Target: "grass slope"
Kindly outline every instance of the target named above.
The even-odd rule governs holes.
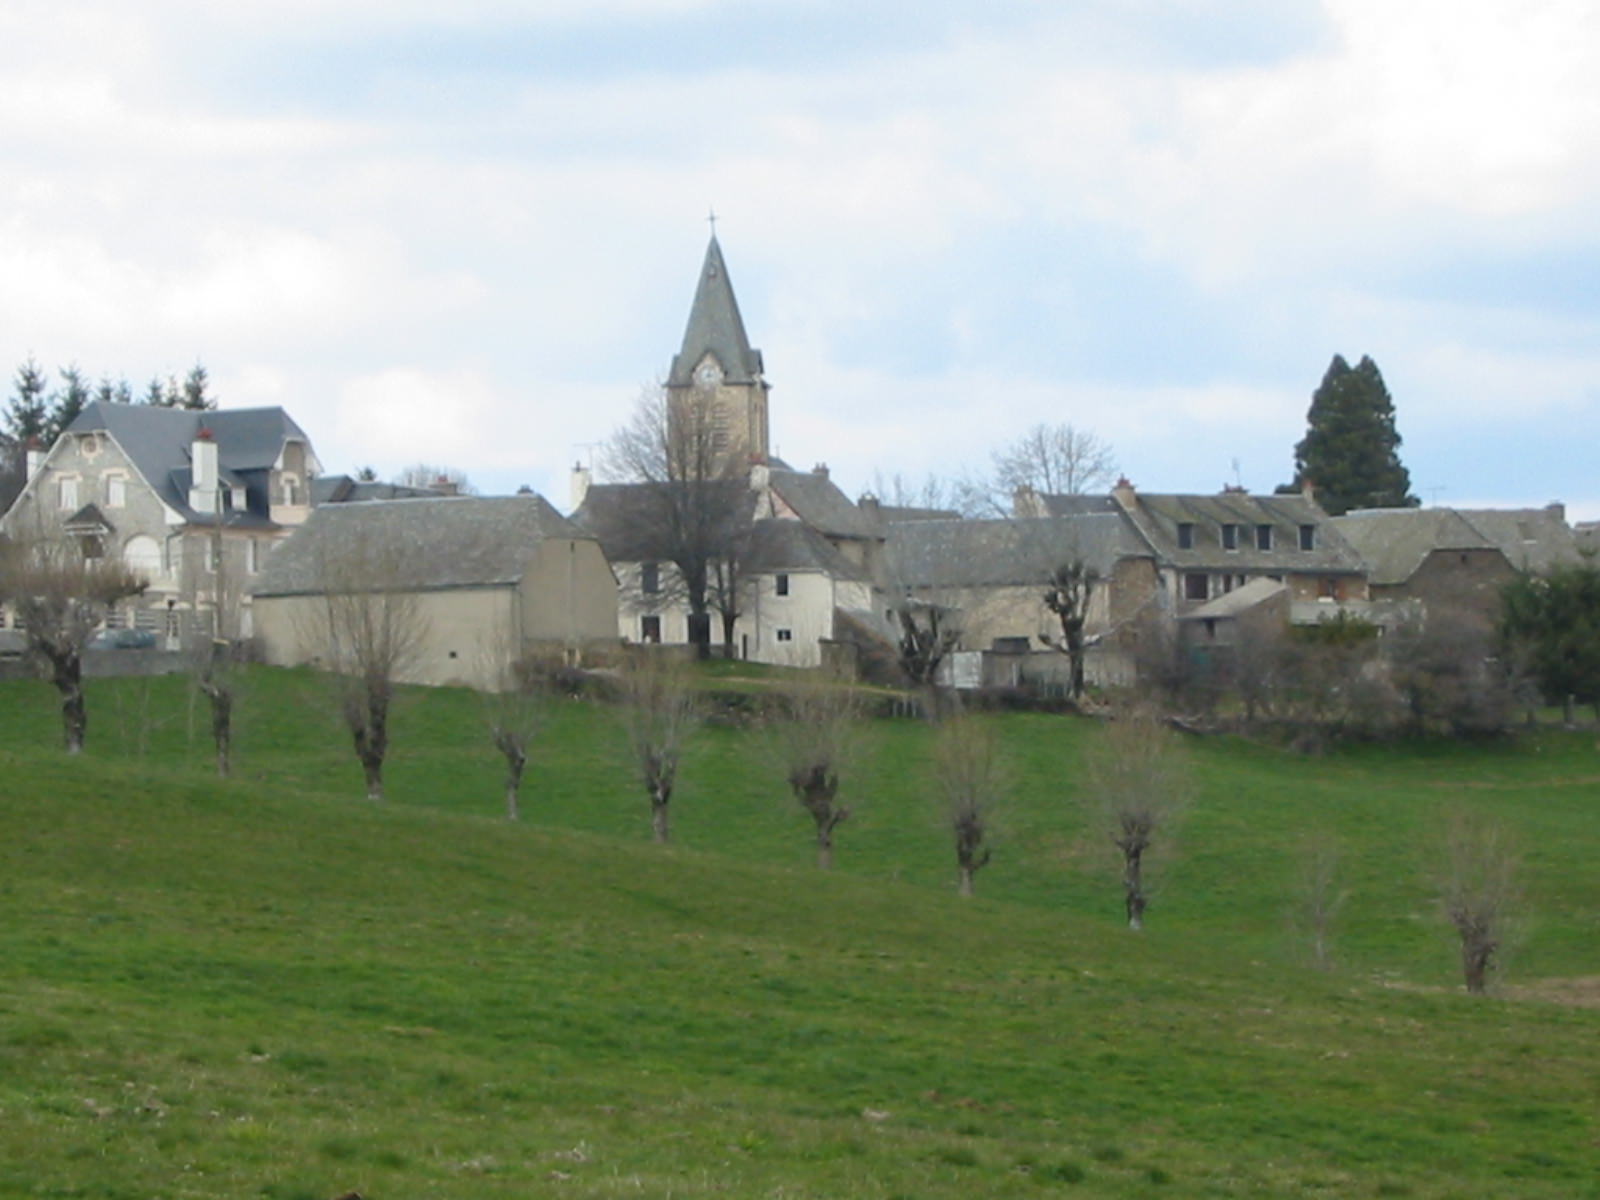
[[[60,756],[49,691],[27,683],[0,686],[0,1196],[332,1197],[677,1196],[1596,1196],[1599,1013],[1513,992],[1475,1002],[1456,990],[1450,944],[1435,922],[1428,870],[1440,806],[1465,796],[1516,825],[1528,854],[1529,919],[1514,966],[1521,981],[1596,973],[1595,752],[1590,739],[1551,737],[1511,748],[1363,749],[1312,762],[1229,742],[1196,747],[1200,792],[1143,936],[1119,929],[1114,877],[1070,783],[1089,727],[1057,718],[1005,717],[1017,796],[975,904],[953,897],[951,855],[926,794],[926,730],[912,722],[876,724],[835,875],[810,870],[804,818],[781,803],[754,734],[708,729],[685,770],[673,848],[655,848],[607,711],[564,705],[545,740],[522,826],[498,820],[498,769],[465,693],[417,692],[400,715],[389,805],[371,806],[312,677],[261,671],[241,705],[239,778],[218,784],[177,681],[97,681],[89,754]],[[1307,970],[1283,932],[1293,847],[1309,825],[1331,829],[1344,843],[1352,892],[1337,973]]]

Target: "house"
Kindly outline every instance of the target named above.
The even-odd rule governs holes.
[[[1154,556],[1173,615],[1180,616],[1261,577],[1286,584],[1292,602],[1317,601],[1329,606],[1368,598],[1365,564],[1309,494],[1254,495],[1232,487],[1216,495],[1140,493],[1124,477],[1108,496],[1052,495],[1023,490],[1015,500],[1017,515],[1059,516],[1094,512],[1123,514]]]
[[[1082,564],[1088,577],[1086,681],[1102,685],[1126,684],[1135,679],[1138,640],[1144,620],[1162,615],[1166,606],[1153,551],[1119,512],[1090,512],[1067,516],[1004,520],[914,519],[887,524],[885,606],[907,597],[953,612],[960,631],[957,652],[986,656],[967,682],[1014,686],[1029,680],[1063,680],[1069,671],[1065,656],[1045,643],[1060,640],[1060,623],[1044,602],[1051,575],[1066,564]],[[885,619],[892,619],[892,607],[885,607]]]
[[[1576,564],[1585,558],[1583,543],[1577,531],[1567,523],[1565,505],[1558,502],[1539,508],[1498,509],[1458,509],[1459,515],[1502,551],[1509,564],[1518,571],[1544,575],[1554,566]]]
[[[574,661],[606,651],[617,644],[617,585],[596,538],[581,530],[538,495],[495,498],[450,497],[329,504],[319,507],[269,561],[253,586],[256,628],[266,661],[279,665],[315,664],[329,660],[325,614],[329,596],[369,590],[405,597],[415,617],[417,645],[398,674],[407,682],[499,687],[507,662],[528,653],[549,652]],[[369,570],[352,579],[351,563],[374,564]]]
[[[1357,509],[1333,519],[1332,523],[1368,564],[1369,593],[1374,601],[1408,601],[1422,621],[1445,613],[1485,632],[1498,620],[1500,591],[1518,572],[1501,547],[1463,513],[1447,508]]]
[[[157,631],[175,649],[192,627],[214,636],[249,636],[253,630],[247,584],[260,572],[271,549],[305,520],[310,511],[310,489],[321,468],[304,431],[279,407],[202,411],[96,401],[86,407],[47,451],[29,450],[27,483],[0,523],[0,532],[14,539],[62,532],[77,540],[86,556],[116,555],[149,581],[144,594],[115,608],[107,624]]]

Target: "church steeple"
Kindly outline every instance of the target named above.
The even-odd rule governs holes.
[[[708,244],[680,351],[672,360],[666,387],[682,403],[692,399],[711,404],[720,439],[730,452],[739,446],[754,461],[765,461],[768,454],[767,385],[761,353],[749,343],[719,242],[713,232]]]
[[[718,240],[713,233],[707,248],[680,352],[674,357],[668,381],[670,386],[690,386],[694,381],[694,372],[708,353],[714,356],[726,382],[746,384],[759,381],[763,370],[761,353],[750,346]]]

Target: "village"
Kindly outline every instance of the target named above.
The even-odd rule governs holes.
[[[13,543],[48,534],[89,559],[121,562],[142,586],[105,606],[92,646],[179,654],[198,637],[236,643],[259,661],[290,666],[329,659],[308,618],[331,592],[411,593],[421,617],[418,644],[398,673],[409,683],[503,687],[509,663],[535,652],[602,666],[624,646],[675,646],[760,663],[971,689],[1034,689],[1070,696],[1168,678],[1237,683],[1285,631],[1354,622],[1378,636],[1425,628],[1448,631],[1458,655],[1490,657],[1502,590],[1514,578],[1584,561],[1598,531],[1569,525],[1560,502],[1536,509],[1379,508],[1327,515],[1309,480],[1298,493],[1260,495],[1229,485],[1210,495],[1162,493],[1121,476],[1106,494],[1015,488],[1008,511],[972,514],[840,490],[824,464],[798,469],[770,452],[766,365],[747,335],[721,247],[713,233],[692,298],[684,337],[659,390],[615,441],[611,482],[575,466],[564,515],[547,496],[463,496],[447,477],[401,485],[324,472],[306,430],[283,408],[208,411],[98,400],[87,405],[50,446],[28,445],[25,482],[0,524]],[[0,613],[7,654],[23,649],[13,606]]]

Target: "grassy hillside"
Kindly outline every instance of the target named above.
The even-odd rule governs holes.
[[[805,817],[785,804],[757,735],[708,728],[685,768],[672,848],[649,846],[646,801],[631,781],[611,713],[581,704],[560,707],[531,776],[521,826],[500,820],[499,770],[466,693],[415,692],[398,717],[388,805],[372,806],[314,677],[261,671],[241,704],[238,775],[225,785],[211,778],[202,722],[176,681],[96,681],[88,755],[61,757],[50,691],[36,684],[0,685],[0,1195],[332,1197],[635,1196],[1597,1196],[1600,1011],[1562,1002],[1598,974],[1600,756],[1591,738],[1552,736],[1511,747],[1366,748],[1313,761],[1226,741],[1193,747],[1199,790],[1141,936],[1121,930],[1114,868],[1072,785],[1090,727],[1057,717],[1001,718],[1016,794],[976,903],[953,896],[953,859],[927,791],[926,730],[912,722],[874,724],[833,875],[811,870]],[[1433,902],[1440,809],[1463,799],[1512,823],[1526,851],[1527,914],[1502,992],[1483,1001],[1462,996]],[[1309,970],[1284,925],[1297,845],[1313,826],[1342,841],[1351,893],[1334,973]]]

